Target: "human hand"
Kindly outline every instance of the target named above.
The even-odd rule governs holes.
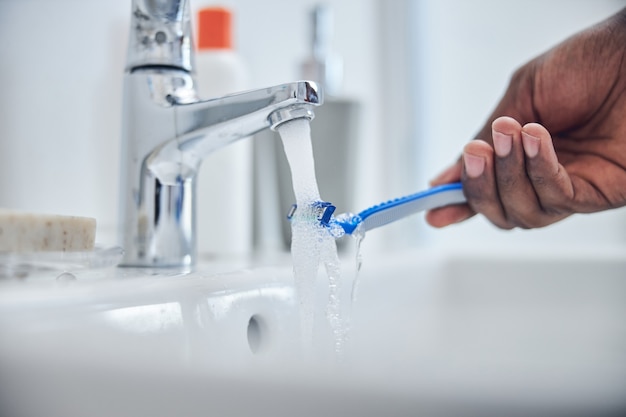
[[[593,27],[576,35],[518,69],[513,76],[502,99],[475,140],[467,144],[460,159],[430,183],[437,185],[462,180],[468,204],[445,207],[427,212],[426,219],[432,226],[441,227],[465,220],[477,213],[482,214],[496,226],[506,229],[544,227],[575,213],[590,213],[626,205],[626,23],[626,8],[620,13]]]

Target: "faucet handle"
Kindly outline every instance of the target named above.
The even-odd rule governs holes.
[[[191,22],[189,12],[189,0],[133,0],[129,41],[127,58],[126,71],[131,72],[138,67],[162,66],[173,67],[191,71],[193,66]]]

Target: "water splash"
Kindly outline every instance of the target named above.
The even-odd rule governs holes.
[[[342,357],[347,333],[347,325],[341,313],[341,266],[337,252],[335,238],[317,219],[313,204],[321,200],[315,174],[314,162],[310,136],[309,120],[299,119],[282,124],[278,129],[292,173],[292,182],[298,208],[291,219],[292,233],[292,241],[291,250],[294,267],[295,287],[300,308],[301,336],[304,350],[310,350],[313,345],[315,290],[320,263],[324,265],[329,282],[329,296],[326,315],[334,337],[335,351],[337,357]]]
[[[355,240],[355,272],[354,277],[352,282],[351,295],[351,308],[357,301],[358,293],[358,289],[360,282],[359,278],[360,276],[360,272],[363,262],[363,258],[361,245],[365,237],[365,232],[361,226],[358,226],[351,235]]]

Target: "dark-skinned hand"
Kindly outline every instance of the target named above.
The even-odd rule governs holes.
[[[495,225],[503,229],[544,227],[576,213],[591,213],[626,205],[626,8],[605,21],[577,34],[521,67],[515,72],[503,97],[475,140],[466,145],[458,161],[432,181],[433,186],[462,180],[468,204],[451,206],[430,211],[426,216],[428,223],[437,228],[465,220],[479,212]]]

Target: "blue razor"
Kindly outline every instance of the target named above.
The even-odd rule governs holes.
[[[363,232],[386,225],[418,212],[466,202],[461,182],[438,186],[416,193],[384,202],[366,209],[356,214],[342,214],[337,217],[333,216],[336,207],[327,202],[315,202],[314,206],[317,219],[322,225],[330,227],[340,226],[346,234],[353,234],[357,228]],[[292,218],[297,206],[293,205],[288,218]]]

